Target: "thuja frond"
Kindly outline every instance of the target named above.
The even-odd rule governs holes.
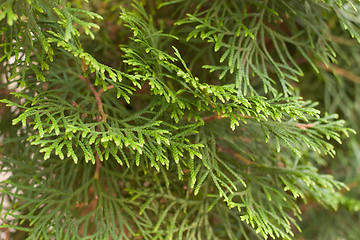
[[[168,166],[169,162],[166,149],[171,149],[174,153],[175,161],[178,162],[178,155],[187,152],[192,156],[196,155],[200,156],[196,149],[202,146],[198,144],[190,144],[185,136],[196,134],[196,124],[182,125],[180,133],[178,127],[168,123],[164,124],[159,118],[166,108],[165,104],[160,111],[154,113],[153,108],[159,104],[156,99],[145,108],[134,115],[130,115],[125,109],[117,108],[110,103],[105,103],[104,108],[108,115],[107,122],[88,122],[87,120],[95,119],[98,112],[84,109],[96,109],[96,102],[89,96],[76,95],[72,96],[68,93],[75,100],[70,104],[58,97],[65,92],[53,90],[39,95],[33,98],[26,97],[30,102],[24,106],[24,112],[14,119],[13,123],[22,122],[23,126],[27,126],[27,119],[38,133],[28,138],[32,145],[41,145],[41,151],[45,153],[44,160],[48,159],[53,151],[63,160],[65,155],[72,157],[77,164],[80,152],[74,149],[81,150],[86,162],[91,161],[95,164],[95,156],[94,147],[102,160],[107,159],[111,154],[121,165],[125,162],[129,166],[128,158],[124,153],[124,148],[128,148],[135,158],[136,156],[138,166],[143,157],[159,170],[159,164]],[[23,94],[15,94],[19,97],[23,97]],[[69,85],[66,89],[72,89]],[[72,80],[67,82],[73,84]],[[97,127],[101,131],[96,131]],[[81,83],[80,79],[76,80]]]
[[[11,228],[28,239],[180,239],[293,239],[301,227],[299,221],[308,204],[321,204],[325,209],[359,211],[357,197],[343,192],[349,188],[327,169],[328,154],[333,158],[344,137],[355,132],[340,118],[347,117],[353,125],[357,125],[356,108],[358,87],[355,68],[359,53],[356,40],[349,40],[347,34],[359,39],[358,17],[355,12],[360,3],[353,1],[276,0],[212,1],[113,1],[81,3],[77,1],[8,1],[0,2],[0,50],[3,54],[0,58],[0,113],[0,172],[8,174],[6,179],[0,183],[1,228]],[[328,96],[322,105],[320,94],[310,95],[316,86],[313,82],[320,83]],[[360,156],[355,137],[351,136],[352,158]],[[344,150],[334,162],[342,161],[348,153]],[[349,104],[352,109],[333,113]],[[104,14],[111,10],[111,20],[95,11]],[[337,67],[337,63],[348,63],[347,67]],[[350,186],[358,184],[352,177]],[[308,99],[321,100],[319,105]],[[111,49],[114,53],[98,49]],[[343,77],[351,82],[344,84]]]
[[[24,69],[27,67],[31,68],[36,74],[37,78],[45,79],[42,72],[44,70],[49,70],[49,61],[53,61],[54,51],[47,33],[43,31],[44,28],[51,29],[62,34],[64,31],[64,38],[68,41],[72,38],[80,35],[79,26],[89,35],[95,37],[90,29],[99,27],[94,23],[88,22],[83,18],[102,18],[99,15],[85,10],[71,8],[70,4],[63,6],[55,1],[40,1],[40,0],[31,5],[28,1],[6,1],[2,3],[0,20],[7,17],[8,26],[1,25],[6,40],[2,46],[2,51],[4,55],[0,58],[1,62],[5,58],[9,59],[14,56],[16,65],[23,66],[20,71],[12,71],[12,79],[20,75],[23,79],[25,76]],[[79,25],[76,27],[72,24]]]
[[[207,223],[214,215],[206,212],[206,207],[209,203],[202,200],[190,200],[188,196],[181,193],[174,195],[164,183],[162,178],[157,178],[157,172],[144,174],[140,168],[132,168],[121,172],[117,162],[107,161],[103,166],[104,176],[100,182],[92,178],[93,167],[83,163],[74,166],[69,158],[59,162],[51,158],[42,165],[37,161],[31,161],[23,162],[15,159],[7,158],[2,166],[5,170],[14,164],[18,166],[18,171],[13,172],[12,177],[2,184],[4,194],[19,199],[13,203],[12,209],[14,213],[27,208],[32,209],[17,218],[14,222],[22,219],[25,227],[17,227],[10,222],[6,225],[29,232],[29,239],[64,238],[64,237],[72,239],[90,237],[94,239],[103,239],[104,236],[119,237],[123,239],[130,239],[137,236],[141,236],[145,239],[150,239],[162,237],[196,239],[200,237],[216,237]],[[25,194],[21,191],[12,192],[13,187],[26,191],[34,187],[33,195]],[[25,177],[23,169],[29,174]],[[55,182],[50,183],[50,179],[56,179]],[[34,158],[39,157],[36,152]],[[67,171],[62,170],[67,166]],[[22,176],[19,181],[18,176]],[[156,189],[156,193],[152,190]]]
[[[351,1],[344,1],[346,2],[342,4],[338,4],[338,6],[334,7],[334,9],[341,23],[343,28],[349,32],[353,38],[356,38],[359,42],[360,40],[359,30],[358,23],[359,23],[358,14],[359,5],[360,3],[356,1],[352,3]]]
[[[215,52],[220,52],[217,65],[204,65],[203,67],[219,73],[219,79],[235,82],[239,95],[257,94],[251,82],[261,79],[265,93],[269,92],[276,95],[280,90],[286,95],[293,95],[293,89],[291,85],[291,81],[297,82],[299,76],[303,76],[303,72],[298,64],[298,59],[302,57],[311,63],[317,69],[312,60],[315,56],[325,62],[334,61],[334,51],[325,36],[326,32],[325,20],[320,17],[323,6],[318,5],[312,1],[307,1],[303,4],[296,1],[285,2],[279,1],[249,1],[248,3],[235,1],[226,2],[218,1],[209,5],[204,1],[199,1],[198,9],[195,14],[188,14],[186,18],[176,23],[182,26],[189,24],[194,25],[188,36],[187,40],[198,37],[212,44]],[[304,25],[305,29],[298,29],[293,21],[298,21],[299,25]],[[294,48],[301,54],[296,56],[292,53]],[[314,55],[310,57],[309,50]],[[218,65],[226,61],[227,64]],[[203,7],[206,11],[200,11]],[[287,27],[291,25],[293,29]],[[277,88],[276,84],[281,84]]]

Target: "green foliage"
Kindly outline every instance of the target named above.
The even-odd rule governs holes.
[[[317,230],[300,222],[302,213],[307,218],[315,212],[338,211],[336,216],[358,219],[359,193],[351,189],[360,181],[354,171],[360,166],[360,147],[354,130],[359,131],[359,71],[356,63],[360,58],[359,1],[278,0],[208,1],[199,0],[151,1],[48,1],[4,0],[0,2],[1,104],[5,107],[0,118],[1,150],[1,172],[10,174],[8,178],[0,183],[1,228],[16,230],[10,234],[16,239],[175,239],[289,239],[305,236],[312,237]],[[344,236],[344,232],[335,229],[332,237]],[[309,206],[318,204],[324,208],[311,210]],[[349,231],[349,239],[356,239],[354,231]],[[347,128],[344,120],[338,120],[339,115],[351,124]],[[314,86],[324,90],[323,96]],[[348,159],[357,159],[353,164]]]

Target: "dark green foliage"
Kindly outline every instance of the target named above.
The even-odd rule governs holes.
[[[1,105],[0,132],[1,140],[0,171],[10,177],[0,183],[0,204],[2,228],[15,239],[262,239],[266,238],[283,239],[303,238],[310,239],[359,239],[358,231],[360,203],[358,190],[360,158],[360,146],[355,131],[359,131],[360,57],[359,1],[273,0],[214,0],[137,1],[125,0],[84,2],[80,1],[2,0],[0,4],[0,43]],[[335,224],[342,219],[348,223],[341,225]]]

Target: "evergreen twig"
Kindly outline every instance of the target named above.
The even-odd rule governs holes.
[[[350,133],[360,130],[360,93],[358,71],[360,59],[360,2],[345,0],[226,0],[184,0],[164,1],[122,0],[120,11],[118,1],[65,1],[47,0],[25,1],[1,0],[0,5],[0,94],[4,99],[0,100],[0,174],[6,174],[7,180],[0,182],[0,208],[3,221],[0,226],[5,238],[50,239],[176,239],[180,240],[215,239],[360,239],[357,230],[360,206],[358,186],[359,152],[359,136]]]

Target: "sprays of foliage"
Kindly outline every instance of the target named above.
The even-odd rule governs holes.
[[[351,173],[360,166],[360,149],[355,130],[360,130],[359,102],[360,18],[360,2],[355,0],[213,0],[136,1],[128,0],[99,1],[27,0],[2,0],[0,4],[1,102],[0,132],[2,137],[0,171],[10,176],[0,184],[1,227],[15,239],[255,239],[271,238],[288,239],[302,236],[323,237],[320,226],[308,220],[300,222],[302,214],[316,222],[330,211],[339,210],[329,222],[346,217],[350,230],[359,218],[356,212],[360,210],[359,193],[355,190],[360,178]],[[335,227],[329,236],[360,236],[357,230],[344,232]],[[339,114],[351,124],[351,129],[339,118]]]

